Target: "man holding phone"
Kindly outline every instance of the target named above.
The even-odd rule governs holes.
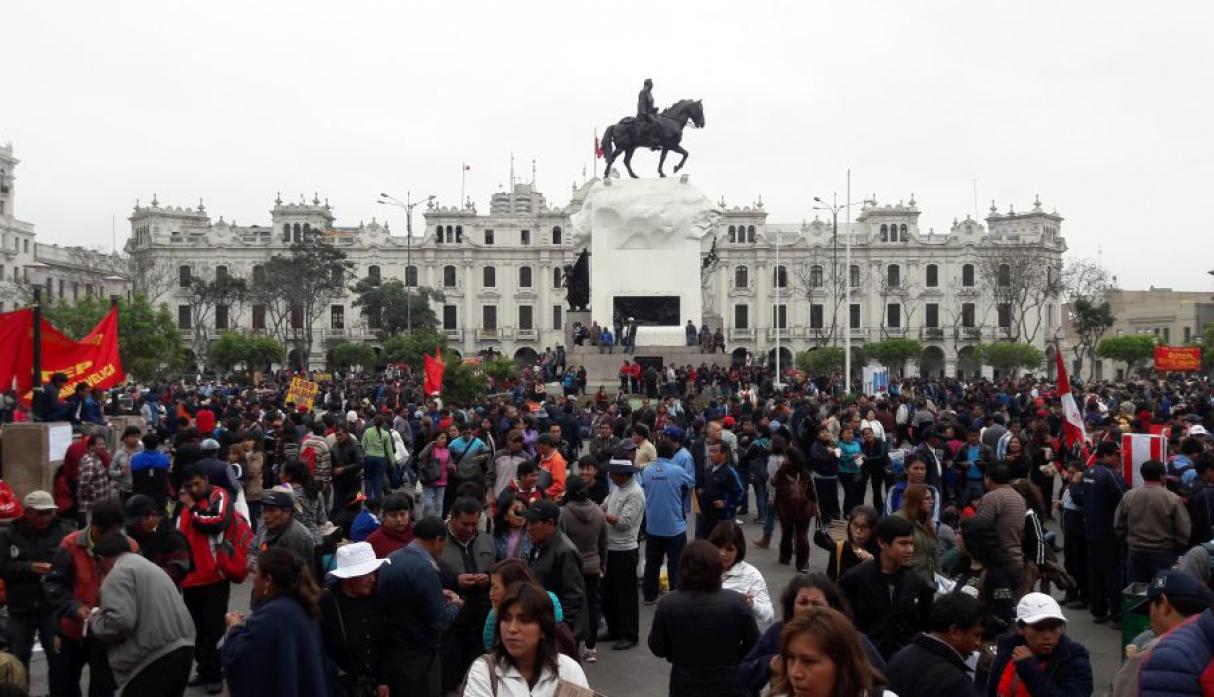
[[[5,627],[5,634],[10,650],[23,663],[28,673],[35,633],[39,635],[47,661],[51,692],[59,695],[59,672],[54,667],[60,660],[60,655],[54,648],[56,616],[46,597],[41,580],[52,568],[51,562],[64,537],[73,531],[74,526],[58,516],[58,509],[51,494],[45,491],[32,491],[24,499],[24,514],[10,526],[0,527],[0,549],[4,552],[0,560],[0,578],[5,582],[8,604],[8,615]]]
[[[455,499],[448,523],[448,542],[438,559],[443,587],[458,594],[463,604],[458,616],[442,636],[440,651],[443,692],[447,693],[457,688],[474,660],[484,653],[483,627],[490,608],[489,594],[490,584],[489,572],[496,561],[496,545],[492,536],[478,530],[483,504],[476,498],[468,496]]]

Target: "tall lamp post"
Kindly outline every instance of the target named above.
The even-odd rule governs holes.
[[[832,289],[833,297],[832,325],[838,327],[837,316],[839,286],[837,282],[837,262],[838,216],[840,211],[844,211],[862,202],[849,202],[842,204],[837,204],[837,194],[832,197],[832,203],[828,204],[819,197],[815,196],[813,200],[818,204],[813,207],[814,210],[823,210],[829,212],[832,218],[832,246],[836,251],[835,256],[832,260]],[[850,309],[849,307],[848,321],[844,329],[845,370],[844,393],[850,393],[851,354],[850,349]],[[852,236],[849,229],[845,247],[845,297],[850,298],[851,240]]]
[[[408,272],[412,268],[411,259],[412,222],[412,212],[413,208],[423,203],[428,203],[434,200],[435,196],[431,195],[422,200],[415,202],[411,202],[411,192],[407,192],[406,201],[403,202],[385,193],[381,193],[377,203],[383,205],[391,205],[403,209],[406,213],[407,262],[405,283],[406,301],[406,321],[407,333],[411,334],[412,330],[411,313],[412,306],[411,297],[411,287],[408,282]],[[417,277],[415,272],[415,282]]]

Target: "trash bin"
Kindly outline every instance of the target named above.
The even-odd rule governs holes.
[[[1122,624],[1121,637],[1121,660],[1125,659],[1125,648],[1137,635],[1150,628],[1149,615],[1132,611],[1134,607],[1146,599],[1147,583],[1136,582],[1128,585],[1122,590],[1121,609]]]

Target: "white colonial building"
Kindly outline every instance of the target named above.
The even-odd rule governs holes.
[[[38,242],[35,238],[35,226],[16,217],[16,183],[15,170],[19,163],[10,145],[0,146],[0,311],[12,310],[29,304],[35,288],[41,289],[43,302],[54,303],[66,298],[75,299],[84,296],[107,297],[128,295],[130,286],[126,256],[107,254],[77,246],[63,246]]]
[[[955,218],[946,233],[921,228],[919,207],[914,198],[885,206],[871,198],[851,223],[840,222],[837,237],[828,218],[793,224],[768,223],[763,203],[733,207],[721,200],[718,228],[703,240],[705,317],[693,319],[724,329],[728,349],[740,361],[749,351],[761,360],[779,344],[783,361],[791,361],[794,352],[826,345],[842,345],[845,330],[854,346],[891,337],[915,338],[925,345],[923,356],[906,370],[933,375],[973,374],[979,368],[967,359],[976,343],[1007,339],[1028,341],[1041,347],[1058,332],[1061,314],[1057,287],[1065,244],[1060,232],[1062,218],[1035,201],[1025,213],[991,208],[985,222]],[[184,328],[194,329],[184,289],[192,278],[225,274],[252,279],[259,264],[311,231],[321,231],[348,255],[358,277],[400,278],[408,287],[428,287],[440,293],[433,309],[453,348],[468,356],[490,350],[523,358],[567,341],[562,268],[576,258],[569,217],[580,208],[591,182],[573,188],[569,203],[555,208],[529,183],[492,195],[486,215],[469,202],[460,208],[432,205],[424,211],[424,230],[410,238],[394,234],[385,221],[338,227],[327,199],[274,200],[269,221],[253,225],[211,219],[201,202],[197,208],[138,204],[130,218],[132,234],[127,250],[136,266],[170,272],[154,299],[169,305]],[[376,341],[376,333],[354,305],[352,292],[317,318],[310,365],[325,365],[327,346],[347,339]],[[265,308],[216,310],[208,337],[230,328],[266,331]],[[661,268],[618,269],[620,274],[661,274]],[[847,243],[851,244],[851,264],[845,265]]]

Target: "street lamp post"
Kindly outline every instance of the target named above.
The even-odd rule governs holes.
[[[832,204],[827,204],[819,197],[815,196],[813,200],[817,203],[813,208],[830,212],[832,219],[832,246],[833,250],[832,263],[832,291],[833,296],[832,326],[838,327],[837,316],[839,286],[837,282],[837,261],[838,215],[841,210],[846,210],[860,202],[849,202],[842,204],[837,204],[837,193],[832,199]],[[844,329],[845,371],[844,394],[850,393],[851,352],[850,347],[850,308],[849,306],[848,321]],[[845,298],[850,299],[851,235],[849,230],[845,245],[845,263],[846,267],[844,293]]]
[[[408,277],[409,270],[412,268],[411,259],[412,222],[412,209],[422,203],[428,203],[434,200],[435,196],[431,195],[420,201],[416,202],[411,202],[411,192],[407,192],[406,201],[402,202],[386,193],[381,193],[377,203],[383,205],[392,205],[403,209],[406,213],[406,225],[407,263],[405,275],[406,309],[406,329],[408,334],[412,333],[411,311],[412,307],[411,296],[411,288]]]

